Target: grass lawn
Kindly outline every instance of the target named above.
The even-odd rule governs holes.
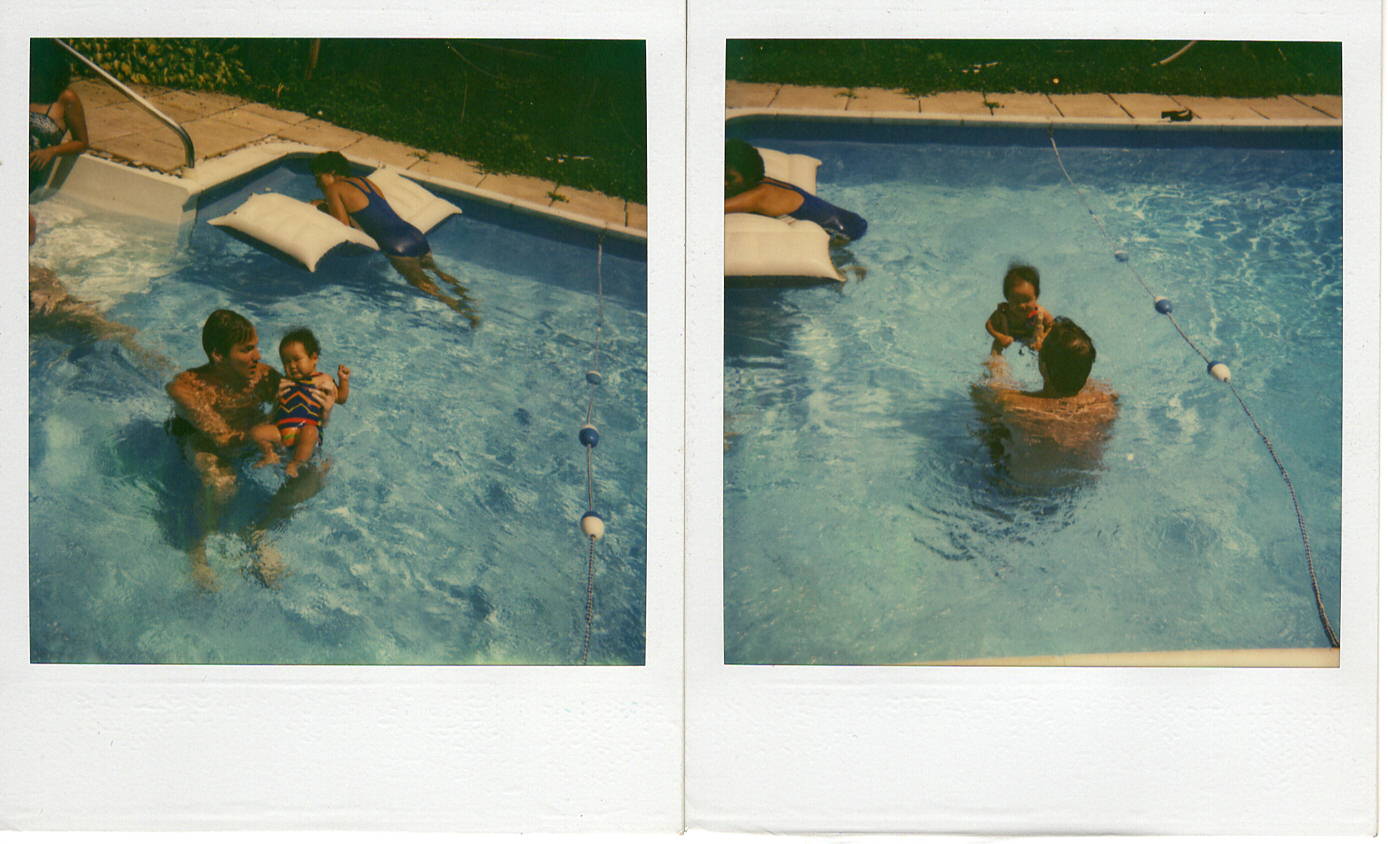
[[[1141,93],[1259,97],[1286,94],[1341,94],[1341,50],[1339,42],[1199,42],[1167,64],[1157,64],[1185,46],[1186,41],[1052,40],[895,40],[842,39],[834,40],[729,40],[727,48],[727,78],[735,81],[898,89],[917,95],[946,91],[1050,93]]]

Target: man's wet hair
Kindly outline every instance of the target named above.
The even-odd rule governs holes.
[[[1003,281],[1003,298],[1020,282],[1024,281],[1032,284],[1038,298],[1041,292],[1039,273],[1034,266],[1018,262],[1014,262],[1009,265]]]
[[[309,355],[318,355],[320,351],[320,346],[315,336],[309,328],[300,326],[293,329],[285,334],[280,341],[279,349],[282,356],[286,347],[292,343],[299,343]]]
[[[30,102],[50,104],[57,101],[62,92],[69,87],[71,76],[71,65],[65,52],[51,38],[37,38],[30,41]]]
[[[747,142],[740,139],[725,139],[725,167],[740,174],[749,188],[760,182],[765,177],[765,166],[762,157],[756,148]]]
[[[351,176],[351,166],[347,159],[340,152],[330,151],[319,154],[310,163],[310,170],[312,174],[317,175],[328,173],[342,177]]]
[[[218,309],[208,316],[202,331],[202,345],[210,361],[214,352],[225,357],[233,346],[245,342],[255,335],[254,326],[243,316],[227,309]]]
[[[1092,340],[1082,328],[1068,318],[1058,317],[1045,337],[1038,356],[1040,362],[1045,368],[1048,388],[1063,396],[1074,396],[1082,390],[1088,378],[1097,355]]]

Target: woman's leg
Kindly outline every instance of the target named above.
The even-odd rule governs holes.
[[[439,272],[430,255],[426,253],[424,256],[413,258],[397,256],[388,256],[393,267],[404,277],[407,282],[429,295],[443,302],[449,307],[469,320],[470,325],[476,326],[479,322],[463,287],[464,298],[458,299],[443,293],[425,271],[426,266],[431,268],[443,278],[461,288],[461,284],[451,277]]]

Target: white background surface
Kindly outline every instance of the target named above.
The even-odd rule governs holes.
[[[650,91],[650,442],[648,664],[645,668],[308,668],[28,666],[25,410],[27,334],[15,287],[0,305],[0,422],[11,439],[0,451],[0,545],[11,550],[0,569],[0,828],[317,828],[471,830],[646,830],[671,839],[681,819],[682,576],[687,584],[688,820],[695,827],[737,830],[1076,832],[1371,832],[1374,819],[1378,477],[1379,5],[1361,0],[1322,10],[1286,0],[1224,4],[1123,2],[931,3],[690,2],[688,320],[684,313],[684,6],[673,2],[410,3],[408,10],[369,2],[275,3],[144,2],[125,7],[87,1],[51,8],[7,7],[0,56],[2,114],[19,115],[28,35],[157,35],[646,37]],[[721,223],[713,175],[721,170],[723,38],[776,36],[1312,39],[1345,41],[1346,357],[1346,395],[1342,667],[1336,670],[762,668],[721,665]],[[11,279],[22,278],[20,122],[0,120],[0,194],[12,225],[0,227],[0,257]],[[688,327],[688,552],[682,561],[682,359]],[[699,831],[694,840],[724,840],[732,836]]]
[[[306,3],[196,2],[5,4],[0,70],[4,74],[0,168],[7,226],[0,226],[0,259],[12,283],[0,307],[0,374],[8,400],[0,404],[7,441],[0,451],[0,486],[6,518],[0,521],[0,547],[8,549],[0,574],[0,828],[382,828],[444,830],[678,830],[681,816],[681,767],[682,293],[683,5],[678,3],[550,2],[387,4],[360,2]],[[19,285],[26,271],[20,225],[26,148],[21,136],[29,35],[177,36],[202,35],[646,38],[651,150],[659,150],[661,167],[650,166],[649,273],[650,381],[648,523],[647,665],[643,667],[466,667],[426,668],[99,666],[28,666],[26,468],[27,333]],[[571,557],[580,584],[586,546],[575,524]]]
[[[1310,4],[1280,0],[1224,3],[1074,2],[901,3],[740,3],[721,0],[690,12],[689,262],[687,271],[690,348],[722,348],[721,219],[718,188],[723,127],[724,40],[741,37],[1128,38],[1344,41],[1345,142],[1345,396],[1342,654],[1340,669],[871,668],[726,666],[722,665],[721,428],[713,415],[690,416],[687,566],[687,822],[693,828],[803,832],[818,830],[1011,834],[1122,833],[1370,833],[1374,824],[1377,543],[1377,373],[1379,153],[1379,5],[1369,2]],[[690,353],[687,369],[692,408],[720,407],[722,357]]]

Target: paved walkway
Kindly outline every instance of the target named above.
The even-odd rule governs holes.
[[[1120,123],[1161,122],[1161,112],[1189,108],[1193,113],[1191,124],[1218,122],[1223,125],[1340,125],[1341,97],[1325,95],[1264,98],[1237,98],[1142,94],[1022,94],[963,91],[914,96],[897,90],[804,86],[728,81],[726,85],[726,108],[812,113],[835,112],[932,116],[944,119],[956,118],[1042,121],[1063,118]]]
[[[134,90],[184,127],[193,140],[200,162],[265,142],[290,141],[341,152],[355,158],[375,161],[421,175],[446,180],[642,231],[646,229],[646,206],[539,178],[484,172],[477,163],[445,154],[423,150],[343,128],[301,113],[282,110],[223,94],[187,91],[132,84]],[[185,158],[179,137],[109,85],[96,80],[80,80],[72,84],[85,105],[92,154],[174,175],[184,170]]]

